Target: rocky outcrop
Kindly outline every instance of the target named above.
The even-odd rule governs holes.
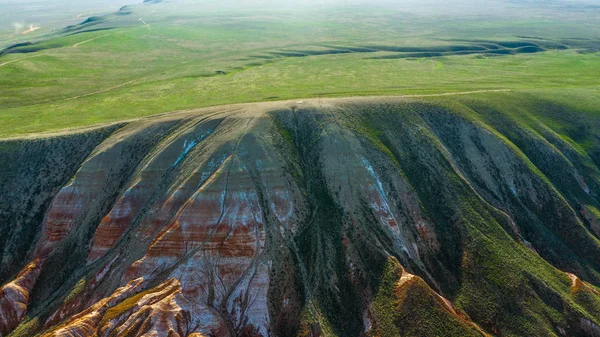
[[[0,288],[0,335],[5,335],[17,326],[25,317],[30,299],[30,293],[35,285],[38,276],[41,270],[40,261],[36,259],[21,270],[14,280]]]
[[[176,133],[170,136],[170,142],[156,150],[148,158],[133,180],[130,187],[125,191],[107,215],[101,221],[96,230],[93,243],[88,258],[88,262],[93,262],[100,258],[117,243],[130,224],[143,210],[145,205],[160,188],[161,180],[169,177],[177,166],[187,155],[191,150],[213,132],[215,126],[219,124],[219,120],[200,125],[197,120],[193,120]]]
[[[1,162],[0,169],[1,182],[0,187],[0,224],[0,247],[2,251],[2,257],[0,265],[0,283],[9,282],[7,278],[12,277],[27,264],[26,256],[34,246],[44,218],[49,206],[57,192],[71,179],[81,164],[89,155],[117,126],[108,127],[67,135],[59,135],[54,137],[25,139],[3,142],[0,151]]]
[[[397,335],[408,336],[488,336],[479,327],[474,324],[463,313],[458,313],[450,301],[441,296],[434,291],[419,277],[409,273],[401,267],[394,258],[390,258],[385,269],[383,279],[371,309],[371,319],[374,323],[367,332],[371,336]],[[421,325],[422,321],[430,322],[435,321],[434,325]]]
[[[446,103],[388,98],[269,103],[207,109],[165,115],[59,137],[50,136],[36,141],[0,140],[0,155],[17,163],[42,150],[49,152],[34,164],[43,170],[33,183],[11,170],[23,167],[13,163],[2,168],[0,186],[24,184],[12,196],[4,186],[2,192],[9,201],[0,211],[1,219],[22,218],[16,229],[1,227],[4,253],[0,278],[5,281],[0,294],[0,336],[345,336],[432,335],[465,336],[490,335],[584,336],[595,333],[599,317],[600,243],[595,232],[600,172],[591,158],[543,122],[543,115],[529,125],[468,98],[451,110]],[[590,128],[586,147],[600,148],[593,132]],[[25,243],[17,243],[17,234],[29,231]],[[12,254],[8,247],[22,247]],[[73,151],[73,159],[62,152]]]
[[[202,317],[201,321],[193,317],[188,299],[181,293],[182,289],[179,281],[175,279],[168,280],[152,289],[141,292],[145,280],[140,278],[132,281],[123,287],[118,289],[109,297],[101,300],[89,308],[67,320],[62,324],[43,335],[44,337],[61,336],[134,336],[158,335],[182,337],[195,335],[202,336],[201,330],[206,334],[222,336],[227,336],[228,332],[225,325],[219,316],[209,312],[197,312],[193,313]]]

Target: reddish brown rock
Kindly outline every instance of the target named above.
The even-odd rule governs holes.
[[[147,155],[147,151],[162,137],[162,133],[172,125],[173,121],[163,122],[157,124],[135,123],[124,127],[100,144],[92,154],[85,161],[70,182],[60,190],[50,206],[43,224],[42,234],[36,246],[34,257],[47,258],[61,242],[80,226],[97,226],[96,221],[104,216],[106,204],[111,202],[116,189],[120,188],[121,183],[125,182],[135,170],[138,163]]]
[[[41,271],[41,260],[34,260],[22,269],[14,280],[0,288],[0,336],[3,336],[20,324],[26,314],[29,303],[29,295],[34,286]]]
[[[190,198],[176,217],[157,237],[148,249],[145,256],[133,264],[125,275],[124,280],[140,277],[152,279],[165,270],[173,269],[169,276],[181,280],[183,294],[195,305],[207,304],[216,311],[225,310],[231,313],[234,329],[244,329],[250,324],[265,335],[268,328],[268,310],[266,306],[266,294],[268,286],[268,266],[258,261],[265,244],[262,213],[253,184],[237,158],[232,160],[213,180],[209,181]]]
[[[64,187],[55,198],[49,211],[45,222],[43,236],[40,240],[35,252],[35,256],[43,258],[47,257],[52,251],[57,243],[66,237],[70,233],[74,219],[85,211],[83,206],[84,204],[82,192],[82,187],[76,183],[72,183]]]
[[[89,263],[93,262],[103,256],[109,250],[114,247],[150,198],[157,192],[163,179],[168,178],[168,172],[184,162],[197,145],[214,132],[214,128],[219,124],[219,120],[198,124],[198,120],[193,120],[189,126],[181,127],[179,132],[173,134],[155,151],[149,157],[129,187],[118,200],[109,213],[105,216],[97,227],[92,246],[88,258]]]
[[[135,215],[143,205],[143,200],[148,193],[147,186],[139,180],[135,185],[126,191],[124,195],[110,213],[103,218],[97,229],[91,250],[88,257],[88,262],[94,262],[102,256],[115,245],[125,231]]]

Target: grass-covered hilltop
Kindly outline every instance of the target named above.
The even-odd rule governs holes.
[[[129,4],[111,0],[72,4],[0,0],[0,337],[327,337],[600,336],[600,22],[600,7],[592,0],[452,1],[227,1],[147,0]]]

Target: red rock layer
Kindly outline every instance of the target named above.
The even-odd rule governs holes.
[[[23,269],[13,281],[0,288],[0,336],[3,336],[17,326],[22,321],[26,314],[29,303],[29,293],[32,290],[41,271],[41,264],[39,260],[35,260],[23,268]]]
[[[108,215],[103,218],[96,231],[93,241],[92,248],[88,256],[88,262],[93,262],[105,255],[117,242],[121,237],[134,217],[141,208],[149,194],[147,182],[137,181],[135,185],[128,189]]]
[[[74,182],[67,186],[63,187],[52,203],[45,222],[43,236],[40,240],[35,252],[35,256],[43,258],[47,257],[52,251],[57,243],[66,237],[70,233],[74,221],[76,217],[84,213],[84,197],[81,192],[88,186],[80,186],[79,181],[76,183]]]
[[[222,171],[226,169],[229,158],[228,154],[220,154],[210,159],[206,164],[202,166],[176,187],[173,190],[167,197],[160,200],[154,205],[155,212],[151,218],[142,225],[135,235],[137,239],[144,241],[154,240],[158,234],[162,231],[181,210],[185,208],[190,198],[203,186],[210,183],[211,178],[222,175]]]
[[[141,151],[135,155],[136,160],[123,154],[131,153],[133,149],[149,148],[172,123],[172,121],[147,124],[133,123],[119,130],[97,147],[93,153],[86,159],[70,182],[59,191],[50,205],[43,222],[41,235],[36,244],[33,255],[34,259],[28,266],[35,265],[37,272],[29,274],[28,283],[32,285],[27,290],[27,294],[34,285],[46,259],[55,251],[56,247],[77,229],[80,225],[95,226],[93,222],[103,209],[105,203],[118,185],[115,181],[119,181],[128,178],[137,161],[142,159],[146,152]],[[156,135],[150,139],[146,136],[150,133]],[[13,317],[23,318],[22,314]]]
[[[96,231],[88,258],[89,263],[93,262],[102,257],[109,250],[113,248],[153,194],[157,192],[161,182],[169,170],[182,163],[194,148],[209,135],[213,133],[213,123],[196,125],[198,122],[192,122],[193,126],[181,134],[177,133],[169,140],[165,142],[167,144],[156,151],[140,171],[134,181],[118,200],[112,209],[101,221]]]
[[[116,141],[110,138],[101,147],[104,151],[99,151],[85,162],[70,183],[61,189],[53,201],[50,207],[43,225],[42,236],[38,242],[34,256],[44,258],[51,254],[58,243],[67,237],[78,223],[94,213],[99,204],[111,172],[120,166],[115,163],[115,156],[118,156],[123,149],[123,138],[113,144],[110,144]]]
[[[129,125],[124,127],[107,139],[87,158],[73,178],[71,182],[60,190],[50,206],[43,224],[42,235],[37,244],[34,256],[44,258],[51,254],[59,243],[72,233],[80,225],[97,226],[96,219],[105,215],[106,202],[112,201],[113,194],[133,174],[135,169],[156,143],[174,123],[173,121],[165,121],[154,124],[142,122]]]
[[[268,328],[268,317],[266,305],[266,288],[268,284],[268,268],[257,260],[265,245],[264,225],[259,200],[250,177],[244,169],[238,158],[232,158],[230,163],[186,202],[181,211],[150,246],[143,258],[134,263],[125,275],[124,280],[143,276],[152,279],[165,270],[171,269],[170,277],[180,279],[182,286],[182,294],[191,301],[193,305],[207,305],[218,311],[225,309],[234,313],[232,327],[246,328],[249,324],[262,331],[265,335]],[[253,313],[261,317],[247,317]],[[256,305],[265,305],[258,309]]]

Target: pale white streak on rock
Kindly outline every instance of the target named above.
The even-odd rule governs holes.
[[[258,266],[254,265],[244,278],[240,282],[233,291],[229,297],[227,304],[227,308],[235,323],[238,329],[242,329],[246,326],[251,326],[263,336],[268,336],[268,331],[270,319],[268,313],[268,301],[267,297],[269,282],[269,269],[267,265],[259,262]]]
[[[371,185],[371,188],[375,189],[380,200],[372,199],[370,205],[377,212],[375,212],[382,224],[391,228],[395,235],[395,238],[401,249],[405,252],[412,258],[418,258],[418,254],[415,254],[413,247],[409,246],[406,241],[402,236],[400,231],[399,224],[390,206],[390,204],[382,183],[380,179],[367,159],[361,156],[361,161],[375,183]]]

